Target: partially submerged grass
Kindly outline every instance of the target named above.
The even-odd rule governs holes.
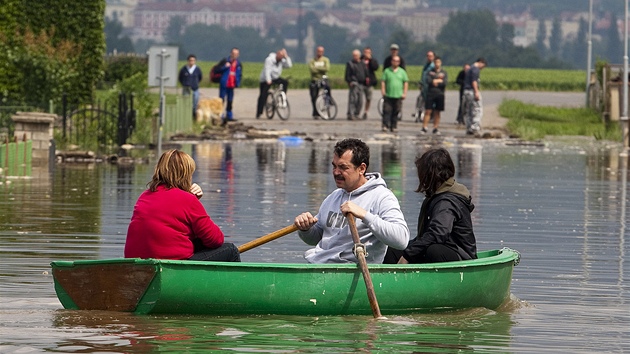
[[[591,136],[599,140],[621,141],[622,133],[618,122],[604,123],[597,112],[588,108],[564,108],[527,104],[517,100],[510,99],[502,102],[499,107],[499,114],[509,119],[507,127],[511,134],[526,140],[538,140],[550,135],[561,136]]]

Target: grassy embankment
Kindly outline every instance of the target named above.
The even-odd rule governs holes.
[[[498,68],[488,67],[481,72],[481,85],[483,90],[519,90],[542,91],[573,91],[578,92],[584,90],[585,72],[580,70],[546,70],[515,68]],[[307,88],[310,81],[310,74],[306,63],[295,63],[292,68],[283,70],[283,77],[291,76],[290,85],[294,88]],[[243,72],[242,87],[257,88],[259,76],[263,66],[262,63],[248,63],[243,63]],[[328,75],[333,88],[346,88],[347,86],[344,80],[345,64],[332,64]],[[197,62],[204,75],[202,87],[217,87],[218,84],[210,83],[208,77],[210,69],[216,62]],[[462,67],[446,66],[445,70],[449,78],[449,89],[458,89],[455,80]],[[422,68],[421,66],[408,66],[407,70],[411,83],[419,80]],[[186,62],[180,62],[180,68]],[[381,71],[376,74],[380,77]]]
[[[621,141],[621,132],[618,122],[612,122],[608,124],[602,123],[600,116],[596,111],[586,108],[563,108],[533,105],[514,100],[504,100],[499,107],[500,115],[509,119],[507,129],[513,134],[527,140],[538,140],[550,135],[563,136],[592,136],[599,140]]]

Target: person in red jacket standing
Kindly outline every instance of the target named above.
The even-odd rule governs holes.
[[[170,150],[163,153],[156,166],[152,179],[148,184],[148,189],[142,193],[136,203],[128,229],[124,251],[125,258],[147,258],[208,261],[240,261],[240,255],[235,245],[231,243],[224,243],[224,234],[208,215],[199,199],[203,194],[202,188],[192,182],[192,176],[195,169],[195,162],[187,153],[177,150]]]

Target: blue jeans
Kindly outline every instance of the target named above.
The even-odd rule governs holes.
[[[195,117],[198,103],[199,101],[199,90],[193,90],[189,87],[184,87],[183,90],[182,94],[185,96],[189,95],[192,91],[192,96],[193,100],[192,105],[192,113],[193,117]]]

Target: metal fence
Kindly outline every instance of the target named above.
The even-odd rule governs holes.
[[[108,104],[98,100],[88,104],[73,103],[65,94],[62,99],[61,120],[61,138],[65,144],[77,145],[82,148],[99,151],[104,151],[125,144],[128,138],[132,135],[136,122],[136,113],[134,109],[134,96],[120,93],[117,104]]]

